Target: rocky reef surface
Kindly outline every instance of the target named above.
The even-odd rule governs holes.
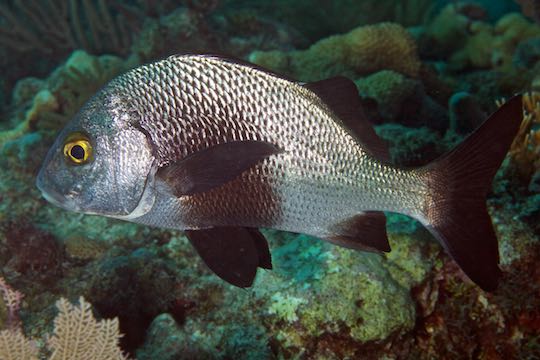
[[[0,328],[23,335],[33,349],[43,357],[54,352],[44,336],[64,328],[57,312],[85,314],[84,305],[91,304],[96,319],[118,318],[119,348],[132,359],[259,359],[292,358],[308,359],[381,358],[389,359],[476,358],[540,358],[540,51],[540,29],[529,6],[523,15],[511,1],[496,15],[480,3],[456,2],[431,6],[431,1],[388,2],[388,6],[378,6],[376,1],[339,1],[316,10],[299,3],[272,16],[265,1],[256,6],[240,1],[190,0],[182,6],[166,1],[151,7],[152,1],[118,2],[113,8],[99,1],[87,9],[89,2],[73,1],[53,9],[40,4],[24,9],[19,1],[0,6],[0,45],[3,93],[0,106]],[[499,240],[503,279],[497,291],[487,294],[470,282],[422,226],[403,216],[388,213],[388,229],[392,252],[383,255],[350,251],[305,235],[264,230],[271,248],[274,271],[259,271],[254,287],[244,290],[226,284],[208,270],[181,232],[155,229],[100,217],[65,212],[47,203],[34,186],[35,175],[56,133],[91,95],[113,77],[140,64],[175,52],[226,52],[302,81],[313,81],[340,75],[354,79],[364,106],[379,135],[389,142],[393,162],[406,166],[422,166],[454,146],[483,121],[506,98],[517,92],[527,93],[523,105],[525,121],[494,183],[487,203]],[[65,23],[48,21],[20,31],[37,11],[53,18],[66,12]],[[80,310],[57,299],[64,298],[74,303],[83,295]],[[302,8],[312,17],[293,22]],[[333,24],[318,22],[325,15],[334,14]],[[20,42],[10,43],[3,37],[15,34]],[[37,32],[46,30],[43,40],[35,39]],[[58,29],[68,29],[67,35],[60,39]],[[92,33],[92,24],[103,31]]]

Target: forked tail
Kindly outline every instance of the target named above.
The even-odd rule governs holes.
[[[498,245],[497,240],[486,205],[486,196],[491,187],[492,179],[500,166],[520,126],[523,117],[521,96],[515,96],[498,109],[471,135],[458,147],[422,169],[429,188],[429,195],[424,208],[424,224],[443,245],[471,280],[487,291],[496,290],[500,276]]]

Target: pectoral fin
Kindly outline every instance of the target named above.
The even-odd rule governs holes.
[[[267,242],[263,235],[257,229],[238,227],[214,227],[214,228],[199,230],[188,230],[185,232],[189,240],[208,267],[219,277],[233,285],[244,288],[252,285],[258,267],[268,269],[272,269],[270,253]]]
[[[348,248],[365,251],[384,252],[390,251],[386,230],[386,219],[384,213],[380,212],[366,212],[357,215],[335,225],[330,229],[335,235],[329,237],[327,240],[337,245]]]
[[[215,145],[211,147],[190,155],[183,159],[158,170],[157,176],[169,184],[175,196],[190,195],[207,191],[220,186],[232,180],[259,162],[270,156],[282,152],[276,146],[267,142],[250,140],[248,141],[238,141]]]

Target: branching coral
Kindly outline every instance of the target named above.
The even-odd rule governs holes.
[[[117,319],[111,320],[110,319],[98,321],[93,317],[91,305],[81,297],[78,306],[73,305],[63,298],[57,301],[58,315],[54,321],[54,332],[47,342],[47,347],[52,353],[48,360],[72,359],[77,360],[123,360],[127,359],[118,346],[118,341],[121,336]],[[31,340],[26,338],[20,329],[0,331],[0,358],[4,359],[31,360],[38,359],[38,350]]]
[[[13,289],[8,285],[3,277],[0,277],[0,295],[4,305],[7,313],[6,324],[8,329],[16,329],[20,326],[20,321],[18,313],[20,308],[21,302],[23,298],[23,294],[18,291]]]
[[[131,41],[131,35],[127,23],[121,14],[114,14],[105,0],[99,0],[95,2],[88,0],[49,0],[45,1],[27,0],[28,1],[16,0],[0,5],[0,44],[17,52],[24,53],[34,49],[45,54],[58,52],[65,53],[78,47],[94,53],[104,53],[127,54]]]

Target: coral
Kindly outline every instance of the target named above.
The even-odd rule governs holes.
[[[420,85],[418,81],[408,78],[401,74],[391,70],[383,70],[355,81],[361,97],[375,100],[378,106],[378,111],[385,121],[395,121],[400,113],[402,105],[407,99],[415,96]]]
[[[280,318],[290,323],[298,320],[297,311],[298,307],[303,304],[308,302],[304,299],[288,295],[284,295],[278,292],[271,297],[272,304],[268,309],[268,313],[277,315]]]
[[[420,69],[420,62],[417,53],[416,45],[413,39],[403,27],[397,24],[389,23],[381,23],[376,25],[357,28],[348,33],[345,38],[346,50],[346,62],[350,66],[359,74],[363,74],[372,73],[379,70],[386,69],[395,71],[411,77],[417,77]]]
[[[512,58],[515,50],[519,43],[526,40],[537,37],[540,37],[540,25],[532,23],[518,13],[510,13],[498,20],[493,30],[496,37],[493,46],[494,48],[491,61],[494,66],[501,67],[510,66],[512,62]]]
[[[82,359],[88,360],[115,359],[127,359],[122,353],[118,346],[118,341],[121,336],[119,332],[117,319],[97,321],[92,314],[91,305],[81,297],[79,300],[79,306],[75,306],[71,304],[65,299],[60,299],[57,303],[59,314],[54,321],[54,332],[47,345],[53,353],[48,360],[64,359],[68,358],[73,360]]]
[[[493,49],[493,45],[495,41],[495,36],[493,33],[493,28],[490,24],[481,22],[474,22],[469,28],[469,34],[466,39],[462,48],[451,56],[450,61],[450,65],[452,69],[459,70],[470,66],[476,68],[490,68],[492,65]]]
[[[209,360],[217,357],[211,349],[206,349],[199,343],[192,340],[189,333],[175,322],[175,319],[169,314],[165,313],[157,316],[153,321],[147,332],[145,345],[137,351],[137,359],[142,360],[151,360],[155,359],[172,360],[186,358]]]
[[[426,27],[420,38],[420,53],[441,58],[446,57],[463,46],[469,32],[469,28],[473,22],[477,21],[478,16],[469,16],[471,13],[471,6],[476,13],[480,13],[483,9],[477,5],[463,3],[461,2],[454,2],[454,3],[446,5]]]
[[[20,330],[4,330],[0,332],[0,359],[5,360],[38,360],[38,350],[31,340],[27,339]]]
[[[415,42],[406,30],[400,25],[393,23],[381,23],[379,24],[359,27],[343,35],[335,35],[321,40],[306,50],[281,53],[275,51],[267,52],[256,51],[249,55],[249,60],[257,64],[263,65],[273,70],[291,75],[302,81],[312,81],[341,74],[356,77],[387,69],[412,77],[418,77],[421,64],[417,54]]]
[[[482,68],[493,68],[508,69],[512,64],[514,53],[519,43],[535,37],[540,36],[540,26],[530,22],[520,14],[516,13],[510,13],[500,18],[494,26],[488,23],[477,21],[471,24],[468,28],[469,33],[463,43],[463,46],[451,56],[450,62],[451,66],[454,70],[461,70],[467,67]]]
[[[433,270],[435,261],[425,261],[439,252],[439,246],[434,242],[430,241],[430,234],[422,228],[420,230],[418,224],[414,224],[417,226],[412,226],[413,231],[411,234],[403,233],[390,233],[389,240],[392,251],[386,255],[387,261],[383,264],[388,270],[393,278],[404,288],[412,288],[423,281]]]
[[[503,358],[514,359],[537,358],[539,349],[528,345],[534,345],[535,337],[538,332],[540,318],[537,310],[539,306],[540,276],[537,264],[539,249],[537,243],[525,248],[522,257],[512,262],[512,266],[505,267],[505,274],[499,289],[493,294],[483,293],[476,287],[451,280],[459,271],[454,264],[443,259],[441,270],[431,275],[431,279],[421,284],[412,291],[420,309],[417,323],[417,332],[415,344],[416,353],[409,354],[414,358],[449,358],[474,357],[490,359]]]
[[[26,103],[30,103],[28,109],[22,113],[16,128],[0,131],[0,149],[9,141],[13,141],[34,130],[52,130],[56,132],[82,106],[84,102],[109,80],[124,70],[130,64],[123,62],[120,58],[108,55],[98,57],[92,56],[82,50],[78,50],[73,52],[64,65],[60,66],[48,79],[42,81],[31,78],[21,80],[15,88],[14,97],[15,103],[22,107]]]
[[[0,149],[7,141],[12,141],[22,136],[30,131],[39,117],[40,114],[47,112],[55,112],[60,108],[57,100],[53,94],[47,89],[42,89],[33,97],[31,108],[26,112],[24,121],[20,122],[15,128],[1,132],[0,133]]]
[[[0,277],[0,289],[2,304],[6,311],[6,318],[4,324],[8,329],[13,330],[17,329],[20,325],[19,312],[23,295],[22,293],[18,291],[13,289],[8,285],[3,277]]]
[[[538,127],[540,124],[540,93],[536,92],[523,95],[524,118],[519,131],[513,143],[509,152],[511,160],[519,172],[522,178],[529,184],[536,172],[540,172],[540,131]]]
[[[127,359],[118,346],[118,341],[121,336],[119,332],[117,319],[97,321],[93,316],[91,306],[81,296],[78,306],[73,305],[63,298],[57,301],[56,305],[59,311],[54,321],[54,331],[47,341],[47,350],[42,349],[41,357],[47,352],[51,353],[47,360],[71,359],[76,360],[123,360]],[[21,331],[22,330],[5,330],[0,333],[0,357],[7,360],[12,359],[23,360],[38,359],[38,350],[31,340],[27,339]]]
[[[323,281],[314,291],[312,298],[313,302],[300,308],[299,321],[314,337],[326,332],[334,333],[344,331],[355,341],[363,342],[384,338],[398,329],[411,329],[414,322],[414,306],[408,294],[391,276],[384,266],[384,260],[379,255],[355,252],[335,247],[336,258],[329,260],[329,266],[335,270],[326,274]],[[345,276],[342,269],[346,267],[354,273],[353,277]],[[333,306],[327,306],[326,301],[330,301],[329,297],[336,299]],[[322,302],[318,299],[327,299]],[[387,299],[382,302],[378,299]]]

